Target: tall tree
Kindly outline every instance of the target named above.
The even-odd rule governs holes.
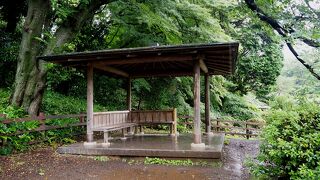
[[[74,3],[57,1],[55,0],[28,0],[28,10],[23,27],[22,38],[19,52],[17,68],[14,87],[14,91],[12,95],[11,104],[24,107],[29,114],[37,114],[42,100],[43,93],[45,86],[45,76],[47,71],[45,62],[37,61],[36,56],[49,54],[53,53],[56,49],[61,47],[72,39],[79,31],[88,20],[92,19],[95,13],[103,4],[107,4],[111,2],[111,0],[103,0],[105,1],[96,0],[86,1],[88,0],[74,1]]]

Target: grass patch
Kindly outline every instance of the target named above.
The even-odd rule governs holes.
[[[96,156],[92,158],[96,161],[98,161],[105,162],[110,160],[108,157],[104,156]]]
[[[157,165],[174,166],[194,166],[211,167],[221,167],[222,165],[222,163],[220,162],[210,162],[201,160],[193,161],[189,159],[183,160],[178,160],[159,158],[152,158],[146,157],[144,161],[144,164],[147,165]]]

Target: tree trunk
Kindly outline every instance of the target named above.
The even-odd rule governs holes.
[[[48,23],[48,12],[50,12],[50,0],[30,0],[28,6],[28,11],[24,27],[23,35],[19,53],[17,69],[15,81],[15,88],[12,95],[11,104],[17,106],[22,106],[30,115],[38,114],[46,84],[46,75],[47,71],[45,62],[36,60],[36,56],[41,54],[44,55],[52,54],[55,48],[60,47],[71,40],[77,33],[87,20],[92,19],[96,10],[98,10],[102,4],[106,4],[112,1],[102,0],[91,0],[89,4],[79,4],[74,13],[67,17],[62,24],[56,31],[53,38],[49,40],[48,45],[44,48],[43,54],[40,50],[41,44],[35,37],[41,38],[42,33],[51,27],[47,27]]]
[[[40,45],[40,41],[36,39],[41,37],[43,26],[47,17],[47,13],[49,12],[50,8],[50,0],[30,0],[28,6],[28,11],[23,28],[22,37],[18,58],[18,61],[13,94],[12,95],[11,103],[16,106],[21,106],[27,111],[31,114],[35,114],[38,112],[29,112],[29,106],[33,99],[33,90],[36,85],[36,81],[32,78],[37,72],[37,66],[36,57],[39,53]]]

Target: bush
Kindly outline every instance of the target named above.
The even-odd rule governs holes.
[[[47,114],[73,114],[82,113],[86,112],[86,97],[80,98],[65,96],[56,92],[48,91],[45,95],[43,100],[43,104],[41,108],[41,111],[46,113]],[[94,106],[94,111],[101,111],[105,109],[105,108],[95,103]]]
[[[267,125],[263,131],[262,136],[263,141],[260,147],[260,153],[258,157],[259,163],[253,166],[253,174],[264,177],[286,178],[297,179],[320,179],[320,106],[310,102],[308,103],[303,103],[291,107],[286,110],[280,109],[272,110],[266,117]]]
[[[228,93],[228,94],[223,100],[223,106],[221,107],[221,111],[226,114],[231,116],[235,119],[244,121],[249,119],[259,117],[259,110],[245,101],[244,98],[236,94]]]

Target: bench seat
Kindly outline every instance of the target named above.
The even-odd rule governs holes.
[[[118,124],[111,125],[105,126],[103,126],[95,128],[93,128],[93,131],[100,131],[105,132],[114,131],[126,128],[133,127],[139,125],[136,123],[122,123]]]

